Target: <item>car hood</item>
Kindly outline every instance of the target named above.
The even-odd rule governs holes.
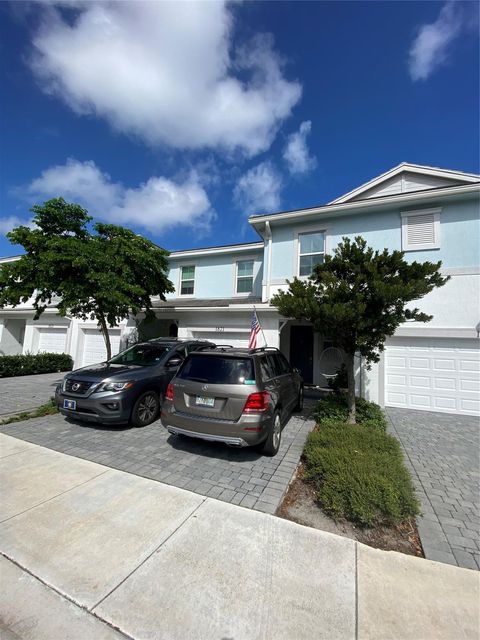
[[[114,378],[117,380],[125,380],[141,378],[145,376],[148,369],[152,373],[152,367],[142,367],[134,365],[112,364],[105,362],[78,369],[70,372],[64,377],[74,379],[102,380]]]

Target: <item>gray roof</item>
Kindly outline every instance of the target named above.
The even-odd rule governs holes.
[[[260,297],[247,297],[245,298],[235,298],[213,299],[191,299],[177,298],[169,299],[165,301],[159,300],[152,303],[152,308],[178,308],[183,307],[187,308],[204,307],[229,307],[230,305],[247,304],[255,304],[263,302]]]

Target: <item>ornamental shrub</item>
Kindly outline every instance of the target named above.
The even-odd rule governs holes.
[[[326,419],[333,419],[343,423],[347,420],[348,412],[347,397],[343,394],[331,394],[317,403],[314,412],[314,416],[318,424],[321,423]],[[356,397],[356,420],[357,424],[364,424],[368,422],[369,426],[375,427],[385,431],[387,427],[387,421],[384,413],[380,407],[376,404],[359,397]]]

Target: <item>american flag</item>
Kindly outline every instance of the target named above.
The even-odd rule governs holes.
[[[252,349],[256,348],[257,340],[257,336],[261,329],[261,326],[257,316],[256,310],[253,311],[251,326],[251,331],[250,335],[248,349]]]

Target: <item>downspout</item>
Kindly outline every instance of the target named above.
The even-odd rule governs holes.
[[[271,272],[272,250],[272,234],[270,226],[270,222],[267,220],[265,223],[265,234],[268,241],[268,265],[267,274],[266,289],[266,293],[267,303],[270,299],[270,292]]]

